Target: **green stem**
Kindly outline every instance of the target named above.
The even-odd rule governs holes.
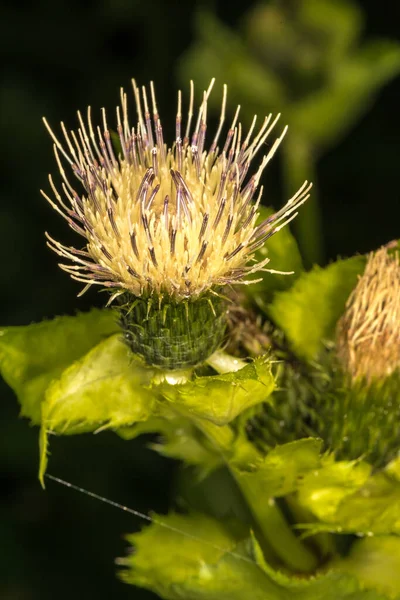
[[[230,459],[230,453],[232,446],[232,441],[233,430],[228,426],[220,427],[203,420],[196,420],[196,425],[221,453],[225,463],[242,492],[255,519],[260,531],[270,547],[274,550],[279,559],[289,567],[299,572],[312,572],[317,567],[318,563],[315,556],[294,533],[277,506],[273,498],[262,498],[255,487],[251,485],[247,479],[239,476],[238,472],[232,465]]]
[[[288,567],[298,572],[312,572],[317,566],[317,560],[315,556],[294,533],[277,506],[273,498],[262,498],[256,486],[252,485],[248,478],[240,476],[240,472],[231,464],[231,456],[235,435],[230,425],[218,426],[211,422],[190,416],[196,425],[220,453],[222,458],[241,491],[248,504],[249,508],[266,543]],[[236,371],[246,366],[245,362],[222,351],[216,351],[206,362],[219,373]],[[245,453],[249,462],[256,462],[260,455],[250,443]]]
[[[316,557],[295,534],[275,502],[274,498],[261,498],[257,491],[250,485],[248,481],[241,478],[235,478],[241,489],[244,496],[247,501],[252,512],[256,519],[262,533],[279,558],[289,567],[295,571],[300,572],[309,573],[315,570],[318,565],[318,561]]]
[[[316,263],[321,264],[324,260],[324,251],[320,211],[316,179],[314,150],[311,144],[300,136],[296,136],[292,133],[285,141],[283,149],[283,163],[284,183],[286,194],[290,198],[305,180],[313,182],[313,186],[310,197],[300,209],[298,215],[294,221],[293,225],[306,268],[310,267]]]

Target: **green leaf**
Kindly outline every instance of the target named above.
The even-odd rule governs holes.
[[[99,310],[95,309],[87,313],[81,313],[73,317],[67,316],[27,326],[4,328],[0,330],[0,370],[3,377],[16,394],[21,405],[21,414],[30,418],[33,423],[39,424],[41,420],[41,406],[46,388],[53,379],[59,376],[68,365],[82,356],[103,339],[118,331],[117,319],[115,313],[110,310]]]
[[[262,515],[262,511],[268,512],[268,500],[294,493],[299,504],[313,515],[318,521],[300,527],[311,533],[326,531],[339,533],[368,534],[400,534],[400,482],[397,478],[397,466],[395,460],[384,471],[371,475],[371,467],[368,463],[360,461],[335,461],[333,455],[321,454],[322,440],[308,438],[280,445],[267,453],[265,457],[256,459],[246,465],[242,460],[239,465],[232,459],[231,466],[237,482],[250,500],[263,497],[264,503],[255,503],[258,512]]]
[[[61,377],[53,381],[47,389],[42,409],[42,424],[52,433],[73,434],[100,428],[114,428],[143,420],[150,415],[154,396],[146,387],[150,384],[153,372],[133,359],[131,352],[123,342],[121,334],[116,334],[101,342],[80,360],[73,364],[62,373]]]
[[[380,536],[378,537],[367,537],[356,542],[352,547],[349,555],[344,559],[336,561],[333,565],[334,569],[340,572],[345,572],[354,575],[368,587],[372,587],[392,598],[400,598],[400,538],[393,536]]]
[[[277,447],[268,453],[264,459],[254,461],[245,467],[237,466],[232,471],[252,512],[256,519],[261,532],[280,559],[295,572],[312,573],[319,564],[313,552],[300,541],[286,521],[274,500],[274,496],[283,496],[295,491],[304,475],[319,466],[321,441],[316,439],[304,439]]]
[[[271,304],[266,309],[268,314],[279,328],[283,330],[294,351],[301,357],[310,360],[314,359],[323,346],[323,340],[332,338],[337,320],[343,313],[347,299],[357,282],[357,277],[364,270],[366,258],[362,256],[356,256],[349,259],[338,261],[323,269],[315,267],[309,273],[303,273],[289,290],[276,293]]]
[[[356,533],[364,535],[383,534],[400,534],[400,483],[383,471],[367,478],[369,466],[364,463],[342,462],[321,469],[314,474],[310,473],[304,480],[299,490],[299,499],[302,504],[309,509],[320,519],[319,523],[305,528],[312,532],[323,531],[329,531],[341,533]]]
[[[193,417],[203,419],[220,426],[227,424],[237,417],[242,412],[249,407],[267,400],[274,388],[275,384],[269,361],[264,358],[260,358],[235,372],[219,375],[198,377],[191,381],[181,384],[174,385],[164,382],[157,386],[158,393],[177,410],[182,410]]]
[[[233,431],[220,426],[236,417],[239,413],[255,403],[265,401],[273,390],[274,382],[269,363],[264,359],[257,360],[234,373],[207,377],[200,377],[186,383],[173,385],[162,378],[162,383],[156,383],[154,371],[136,360],[122,341],[120,335],[114,335],[95,347],[81,359],[74,363],[48,386],[42,406],[41,476],[46,468],[47,433],[54,433],[67,435],[109,428],[118,429],[123,437],[128,438],[147,432],[160,432],[165,442],[156,445],[157,450],[169,456],[182,459],[189,464],[199,465],[205,474],[221,464],[221,456],[209,436],[223,437],[226,447],[231,446]],[[199,419],[206,419],[209,425],[205,434],[195,425]]]
[[[342,527],[344,531],[380,534],[393,533],[400,535],[400,484],[388,477],[385,473],[381,472],[372,477],[355,493],[339,504],[338,508],[332,519]]]
[[[272,450],[262,459],[253,465],[248,465],[247,470],[242,465],[235,469],[237,481],[248,489],[251,489],[253,494],[267,500],[274,497],[283,496],[296,490],[306,474],[318,468],[320,464],[321,440],[309,438],[299,440],[278,446]]]
[[[339,506],[349,496],[362,487],[367,481],[371,471],[371,467],[365,463],[354,461],[342,461],[334,462],[333,457],[329,456],[322,460],[322,467],[314,470],[305,475],[299,486],[298,495],[300,503],[307,507],[321,520],[326,520],[335,517]]]
[[[135,360],[127,347],[123,342],[121,334],[117,334],[100,343],[81,359],[65,370],[58,379],[54,380],[47,389],[42,407],[42,448],[40,473],[42,478],[46,467],[46,448],[45,437],[48,433],[71,434],[125,426],[147,419],[152,413],[155,397],[148,387],[154,372]]]
[[[377,592],[363,589],[355,577],[346,573],[328,572],[317,577],[305,578],[290,577],[271,568],[264,560],[259,546],[254,538],[245,539],[239,528],[236,535],[232,535],[232,527],[227,528],[221,522],[202,515],[183,516],[171,514],[165,517],[156,517],[156,522],[142,531],[127,537],[135,550],[130,556],[118,561],[125,569],[120,572],[121,579],[127,583],[150,589],[166,600],[180,600],[184,598],[194,600],[286,600],[293,598],[300,600],[384,600],[385,596]]]

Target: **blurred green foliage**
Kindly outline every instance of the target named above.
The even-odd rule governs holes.
[[[199,12],[197,19],[198,38],[183,59],[180,72],[182,81],[193,78],[205,87],[210,78],[210,64],[216,77],[228,83],[231,96],[240,99],[246,119],[250,120],[254,114],[261,116],[269,112],[282,113],[284,119],[290,126],[290,132],[283,146],[284,191],[289,198],[306,179],[316,182],[316,163],[322,153],[336,143],[370,106],[379,89],[400,72],[400,46],[397,42],[381,39],[360,41],[364,18],[360,5],[352,0],[273,0],[254,5],[243,18],[240,33],[229,28],[211,12]],[[315,186],[310,199],[301,210],[295,226],[306,266],[324,261],[324,244],[316,190]]]

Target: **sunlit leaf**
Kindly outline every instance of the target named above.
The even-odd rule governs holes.
[[[115,313],[110,310],[94,310],[87,313],[81,313],[75,316],[58,317],[53,320],[45,321],[27,326],[4,328],[0,330],[0,370],[3,377],[16,394],[21,405],[21,414],[30,418],[33,423],[39,424],[41,419],[41,404],[44,399],[44,394],[47,387],[53,379],[58,377],[65,368],[85,354],[103,339],[118,331],[117,319]]]
[[[393,533],[400,534],[400,483],[394,476],[395,462],[385,471],[371,474],[372,469],[368,463],[360,461],[335,461],[333,455],[321,454],[321,441],[313,438],[309,438],[281,445],[268,452],[263,459],[259,459],[249,463],[236,465],[234,458],[231,464],[237,481],[244,489],[251,490],[252,496],[264,499],[264,504],[269,499],[295,493],[298,503],[314,515],[316,522],[301,527],[310,532],[329,531],[338,533],[385,534]]]
[[[349,496],[360,489],[363,485],[367,481],[371,471],[370,466],[365,463],[353,461],[334,461],[329,456],[321,467],[307,473],[300,484],[298,495],[300,502],[309,508],[319,518],[323,520],[328,519],[337,513],[339,505]]]
[[[271,304],[267,308],[267,313],[279,328],[283,330],[294,351],[301,357],[312,360],[322,348],[323,340],[332,338],[336,323],[343,312],[347,298],[356,284],[358,275],[363,271],[366,259],[362,256],[357,256],[346,260],[340,260],[323,269],[316,267],[311,271],[300,276],[289,290],[276,293]]]
[[[47,433],[72,434],[108,428],[114,429],[147,419],[151,415],[156,396],[146,387],[150,383],[153,372],[135,360],[127,347],[123,342],[121,334],[116,334],[100,343],[81,359],[74,363],[63,372],[59,378],[53,381],[47,389],[42,407],[42,430]],[[46,466],[46,447],[42,438],[41,472],[42,476]]]
[[[166,517],[156,517],[158,522],[127,538],[135,550],[129,556],[118,561],[124,567],[119,576],[127,583],[146,588],[169,600],[181,600],[185,598],[196,600],[287,600],[292,597],[301,600],[385,600],[385,596],[373,590],[368,590],[351,575],[332,571],[310,579],[291,577],[273,569],[265,562],[260,548],[254,538],[244,538],[243,533],[239,528],[237,535],[232,535],[232,527],[226,528],[222,522],[200,515],[184,516],[171,514]]]
[[[218,425],[224,425],[231,421],[247,408],[254,405],[267,400],[274,388],[275,383],[271,370],[271,366],[268,360],[264,358],[260,358],[235,372],[212,376],[202,376],[182,384],[171,385],[166,382],[157,386],[157,390],[173,408],[184,411],[194,417],[204,419]]]
[[[299,492],[299,499],[307,508],[311,509],[321,521],[307,528],[311,531],[329,531],[343,533],[357,533],[365,535],[380,534],[400,534],[400,483],[384,472],[379,472],[367,478],[368,466],[364,464],[344,463],[328,466],[328,471],[324,473],[324,468],[316,472],[313,481],[313,474],[309,474],[304,480]]]
[[[259,460],[256,464],[248,466],[247,471],[242,465],[235,470],[238,481],[243,483],[266,501],[271,498],[288,494],[296,490],[306,474],[314,471],[320,466],[321,440],[310,438],[292,442],[278,446],[269,452],[264,458]]]

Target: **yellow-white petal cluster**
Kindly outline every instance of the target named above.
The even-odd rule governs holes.
[[[62,123],[62,143],[49,128],[54,141],[55,153],[62,179],[60,191],[49,177],[55,199],[44,194],[52,205],[85,240],[82,248],[69,248],[48,236],[51,248],[69,262],[60,266],[87,287],[94,284],[116,289],[113,297],[127,290],[136,296],[164,295],[176,300],[195,298],[208,291],[229,284],[246,283],[248,274],[264,270],[269,259],[256,263],[254,253],[271,236],[296,216],[296,209],[307,199],[311,185],[306,182],[281,210],[264,222],[257,224],[262,188],[258,189],[261,175],[286,133],[286,127],[272,144],[269,139],[279,117],[267,116],[257,130],[255,116],[248,131],[244,131],[238,120],[239,106],[225,137],[221,140],[225,117],[226,91],[224,87],[219,125],[208,149],[206,149],[207,103],[214,81],[204,93],[198,111],[194,116],[194,90],[191,86],[187,123],[182,123],[181,94],[178,95],[175,142],[170,148],[165,144],[153,87],[150,83],[151,113],[145,87],[140,91],[133,81],[137,118],[133,127],[129,120],[126,94],[121,90],[121,107],[117,108],[115,138],[110,131],[104,109],[101,127],[94,127],[89,108],[86,120],[78,113],[79,129],[69,132]],[[250,163],[262,148],[267,150],[254,174],[249,174]],[[64,170],[64,165],[68,166],[83,189],[76,190]]]

